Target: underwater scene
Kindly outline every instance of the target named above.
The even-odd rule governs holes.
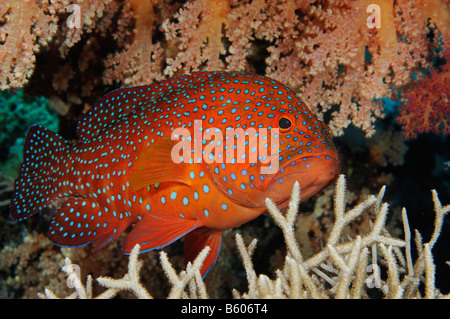
[[[450,299],[450,0],[111,0],[95,1],[43,0],[2,0],[0,6],[0,299],[106,298],[323,299]]]

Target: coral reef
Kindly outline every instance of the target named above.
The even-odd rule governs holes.
[[[59,264],[63,258],[61,254],[56,254],[52,247],[53,246],[47,239],[45,235],[34,232],[26,235],[22,244],[18,245],[17,247],[7,246],[1,250],[0,268],[3,272],[7,272],[9,276],[4,282],[7,291],[11,292],[18,291],[27,286],[27,290],[22,295],[26,298],[34,298],[39,291],[37,288],[42,285],[52,285],[56,291],[64,291],[64,277],[58,272]],[[11,297],[16,297],[13,293]]]
[[[45,236],[51,216],[50,210],[19,225],[11,221],[8,205],[22,152],[21,143],[30,124],[38,122],[69,139],[77,139],[75,128],[80,116],[103,94],[118,87],[152,83],[172,76],[199,70],[241,70],[270,76],[291,87],[317,116],[331,127],[347,179],[346,206],[364,202],[369,206],[341,230],[339,241],[328,245],[336,217],[333,208],[333,187],[327,188],[314,198],[304,201],[292,227],[304,262],[319,254],[320,263],[295,273],[297,250],[294,244],[287,248],[272,217],[264,216],[226,234],[217,264],[204,280],[208,292],[197,290],[203,283],[190,280],[181,295],[217,298],[287,296],[312,297],[309,287],[322,297],[374,297],[442,297],[433,287],[433,281],[447,297],[450,290],[449,247],[450,223],[446,218],[438,243],[424,245],[418,236],[410,257],[400,242],[407,243],[400,204],[407,207],[410,229],[420,229],[423,238],[431,238],[435,230],[428,190],[436,187],[443,202],[448,204],[450,196],[450,176],[449,95],[450,17],[448,0],[379,0],[381,29],[367,25],[369,15],[376,20],[376,14],[367,7],[374,1],[362,0],[148,0],[71,1],[67,0],[0,0],[0,279],[3,297],[34,298],[47,287],[57,296],[69,296],[63,272],[57,271],[67,258],[80,267],[80,278],[119,278],[128,271],[136,282],[140,260],[146,265],[139,269],[140,282],[153,298],[162,298],[171,295],[172,283],[164,274],[157,251],[130,257],[130,266],[121,251],[122,237],[96,252],[89,246],[71,249],[53,246]],[[372,231],[381,199],[369,204],[364,200],[387,184],[386,201],[390,203],[387,227],[383,225],[381,234],[399,238],[395,249],[383,242],[365,246],[363,237]],[[339,274],[371,275],[360,271],[365,253],[369,264],[378,265],[382,271],[372,274],[372,283],[379,283],[382,288],[369,289],[359,281],[360,290]],[[182,246],[173,245],[165,250],[175,270],[169,272],[183,278]],[[86,297],[97,297],[109,290],[93,280],[91,287],[83,281]],[[118,297],[136,297],[135,291],[119,291]],[[240,254],[253,263],[243,267]],[[253,238],[258,238],[258,249],[251,243]],[[342,241],[347,243],[345,252],[341,252]],[[293,288],[290,278],[301,285]],[[391,288],[397,281],[402,289]]]
[[[384,298],[424,298],[428,299],[441,298],[450,298],[450,294],[444,295],[435,287],[435,266],[431,251],[440,234],[446,214],[450,211],[450,205],[442,206],[435,190],[432,191],[436,217],[434,231],[429,241],[424,244],[421,234],[416,231],[416,246],[419,255],[414,264],[411,253],[411,234],[406,211],[403,207],[402,216],[405,235],[404,241],[391,236],[385,227],[389,204],[382,202],[385,186],[381,189],[377,196],[370,195],[367,199],[347,211],[345,207],[346,187],[345,177],[341,175],[336,183],[334,207],[335,218],[329,238],[324,249],[305,260],[294,237],[294,226],[301,197],[299,183],[294,183],[288,210],[284,215],[279,211],[274,202],[267,198],[266,205],[270,214],[282,231],[287,248],[284,267],[276,271],[276,279],[271,279],[266,275],[257,275],[251,258],[256,248],[257,239],[253,239],[247,247],[241,235],[236,234],[236,243],[246,271],[248,283],[248,291],[243,294],[233,289],[233,297],[238,298],[368,298],[372,289],[380,290]],[[166,252],[160,252],[161,265],[171,284],[171,289],[168,298],[208,298],[208,292],[199,272],[210,248],[205,247],[192,263],[188,263],[186,270],[178,274],[169,261]],[[143,262],[138,260],[139,246],[137,244],[130,255],[127,274],[121,279],[102,277],[96,279],[106,290],[94,298],[114,298],[120,291],[129,290],[138,298],[152,298],[151,294],[141,283],[139,273]],[[71,261],[67,257],[63,269],[76,290],[67,298],[93,298],[92,289],[93,282],[92,277],[88,276],[85,286]],[[348,239],[343,229],[357,218],[363,211],[370,211],[373,222],[370,230],[365,234]],[[42,298],[59,298],[53,291],[46,289],[44,293],[38,294]],[[386,275],[382,275],[381,267],[385,268]],[[424,286],[424,295],[421,291],[420,286]]]
[[[397,120],[401,124],[404,135],[408,138],[416,138],[417,134],[429,132],[446,135],[450,134],[450,64],[448,63],[442,66],[442,70],[433,69],[429,78],[423,79],[415,86],[409,89],[405,92],[407,101],[408,102],[399,109],[400,114]]]
[[[374,121],[384,115],[380,98],[397,98],[397,90],[404,88],[412,81],[413,75],[423,77],[420,71],[431,67],[433,58],[447,56],[450,48],[448,0],[380,1],[380,28],[367,27],[369,1],[277,0],[230,0],[216,1],[204,0],[180,2],[174,1],[125,1],[117,0],[77,2],[75,10],[67,0],[22,2],[2,0],[0,16],[0,62],[1,66],[0,89],[26,86],[59,98],[60,102],[82,108],[83,100],[90,96],[97,97],[113,84],[124,85],[146,84],[178,74],[201,70],[242,70],[263,73],[288,85],[302,95],[313,112],[327,122],[335,135],[342,135],[345,128],[352,124],[360,128],[370,137],[375,132]],[[443,82],[435,81],[443,91]],[[32,74],[37,67],[40,75]]]
[[[59,2],[59,6],[49,1],[8,1],[2,0],[0,3],[1,28],[0,35],[0,40],[2,51],[0,57],[1,75],[0,88],[2,90],[13,87],[23,87],[34,71],[36,59],[35,53],[47,46],[57,32],[57,23],[55,23],[55,15],[58,10],[62,10],[68,3]]]
[[[405,139],[403,135],[393,130],[377,132],[372,138],[367,141],[369,147],[370,155],[373,161],[379,166],[386,167],[389,163],[395,166],[401,166],[404,162],[404,157],[408,149],[404,142]],[[390,143],[386,143],[385,141],[390,141]]]
[[[15,179],[18,174],[18,168],[23,159],[22,153],[24,142],[24,137],[30,125],[35,124],[39,124],[47,127],[54,131],[58,131],[58,117],[55,111],[50,108],[48,99],[44,97],[34,97],[26,96],[24,90],[21,89],[14,93],[8,90],[4,91],[0,91],[0,126],[2,129],[0,132],[0,171],[3,175],[8,175]]]
[[[294,185],[288,210],[284,216],[270,199],[266,199],[267,208],[283,232],[288,251],[283,269],[276,272],[277,278],[273,280],[265,275],[256,276],[251,258],[256,245],[256,239],[247,247],[239,235],[236,239],[246,270],[249,283],[247,292],[242,294],[233,290],[234,297],[239,298],[364,298],[370,297],[370,289],[379,289],[385,298],[428,298],[450,298],[450,294],[444,295],[435,287],[435,268],[431,251],[442,229],[444,218],[450,210],[450,205],[442,207],[435,189],[432,193],[436,216],[434,233],[428,243],[423,244],[421,234],[416,231],[416,242],[419,255],[414,265],[411,254],[411,237],[406,210],[402,211],[405,239],[401,240],[391,236],[385,227],[389,204],[382,202],[385,186],[381,189],[377,196],[372,195],[348,211],[345,211],[345,203],[346,187],[345,178],[342,174],[336,183],[334,207],[335,219],[326,245],[322,251],[305,260],[295,239],[293,228],[300,199],[300,192],[298,184]],[[373,220],[370,231],[349,240],[342,237],[344,227],[353,222],[362,212],[370,210]],[[380,266],[386,267],[386,278],[382,278]],[[419,290],[419,285],[424,285],[425,296]],[[425,277],[424,284],[421,277]]]
[[[160,253],[161,264],[172,286],[168,298],[172,299],[184,297],[185,298],[208,298],[206,290],[200,271],[204,261],[210,250],[210,247],[205,247],[199,254],[192,263],[188,263],[187,268],[178,275],[169,260],[165,252]],[[95,299],[110,299],[114,297],[121,291],[131,291],[138,299],[154,299],[147,289],[141,284],[140,279],[139,272],[144,263],[138,260],[140,246],[136,245],[130,253],[128,268],[128,273],[121,279],[115,279],[107,277],[101,277],[96,280],[107,290],[95,297]],[[80,275],[76,270],[79,266],[73,264],[69,258],[65,258],[65,264],[62,269],[70,281],[70,286],[76,290],[74,293],[67,297],[67,299],[79,298],[82,299],[93,299],[92,282],[92,276],[88,275],[85,286],[81,281]],[[41,298],[54,299],[59,299],[52,290],[46,289],[44,294],[40,293],[37,295]],[[189,291],[185,291],[188,287]]]

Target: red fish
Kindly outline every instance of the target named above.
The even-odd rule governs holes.
[[[75,247],[95,242],[96,247],[103,247],[135,223],[134,227],[127,236],[123,249],[127,254],[138,243],[143,251],[162,248],[184,236],[185,258],[192,261],[207,244],[211,251],[201,271],[204,276],[215,261],[220,249],[222,232],[252,220],[265,212],[265,198],[269,197],[282,207],[286,206],[293,183],[299,181],[302,191],[302,200],[310,197],[332,182],[337,175],[339,167],[338,157],[327,127],[316,118],[294,92],[279,82],[263,76],[240,73],[214,72],[200,72],[149,85],[118,89],[109,93],[97,102],[78,124],[77,131],[79,142],[71,143],[43,127],[35,125],[30,128],[26,140],[20,174],[15,183],[15,193],[11,203],[11,215],[19,221],[29,217],[58,200],[58,206],[49,226],[48,237],[57,245]]]

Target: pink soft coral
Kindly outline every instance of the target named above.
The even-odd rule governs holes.
[[[443,53],[450,52],[450,21],[449,0],[379,0],[381,29],[372,29],[367,27],[368,7],[373,0],[187,0],[182,2],[173,0],[86,0],[78,3],[81,14],[81,28],[69,28],[65,22],[69,15],[67,8],[71,0],[30,0],[26,1],[0,0],[0,89],[24,86],[31,76],[36,62],[35,54],[47,45],[46,60],[51,66],[40,70],[38,85],[46,92],[53,91],[69,103],[81,103],[85,98],[107,90],[104,86],[147,84],[183,73],[199,70],[231,70],[263,73],[284,83],[300,94],[313,113],[326,121],[334,135],[342,135],[350,123],[359,128],[369,137],[375,132],[374,121],[384,115],[382,104],[376,101],[383,97],[397,99],[396,92],[408,86],[419,68],[428,68],[434,54],[431,49],[437,46],[427,36],[431,28],[442,40]]]
[[[450,62],[442,67],[442,72],[434,69],[429,78],[419,81],[417,85],[406,92],[407,103],[401,107],[399,116],[396,120],[403,125],[403,132],[406,138],[415,138],[418,133],[422,133],[431,132],[445,135],[450,133]]]

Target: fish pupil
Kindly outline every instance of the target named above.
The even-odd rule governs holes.
[[[291,120],[285,117],[281,117],[279,120],[279,124],[278,122],[280,128],[283,129],[288,129],[290,128],[292,124]]]

